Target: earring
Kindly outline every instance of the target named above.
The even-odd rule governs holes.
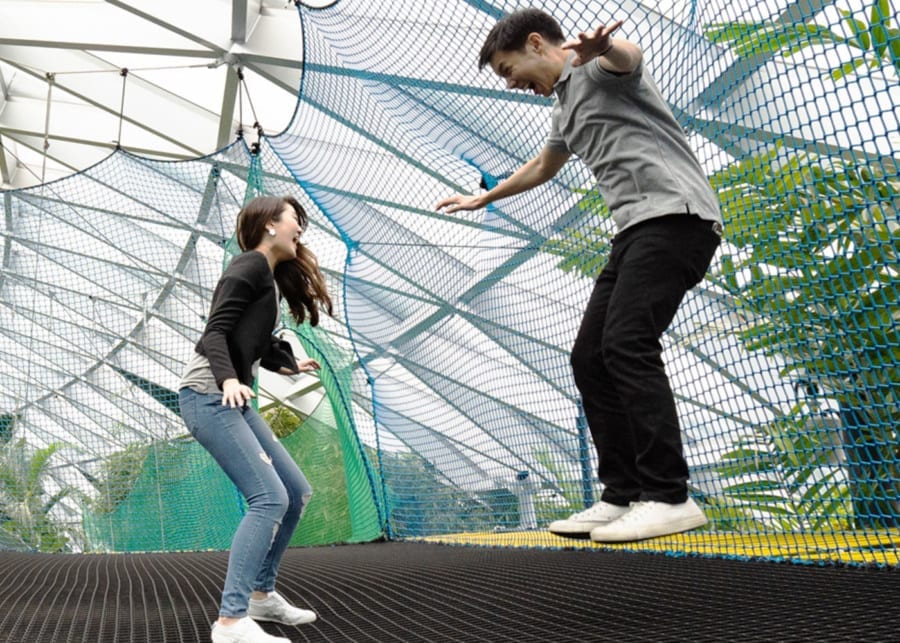
[[[270,228],[268,229],[267,230],[269,235],[271,236],[275,236],[276,234],[275,230]]]

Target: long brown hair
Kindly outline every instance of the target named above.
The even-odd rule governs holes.
[[[303,322],[308,313],[311,326],[319,323],[319,308],[322,307],[329,315],[333,314],[332,303],[315,254],[300,242],[298,242],[296,259],[279,262],[274,269],[274,275],[282,294],[288,303],[291,314],[298,324]],[[261,196],[254,199],[244,206],[237,217],[236,232],[238,244],[243,251],[258,247],[266,233],[266,226],[271,222],[280,221],[285,204],[289,205],[296,213],[299,224],[305,231],[308,224],[308,217],[304,209],[296,199],[290,196],[277,197],[271,196]]]

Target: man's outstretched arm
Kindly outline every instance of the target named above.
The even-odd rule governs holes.
[[[626,40],[618,39],[613,39],[611,35],[623,24],[621,20],[607,26],[602,26],[591,32],[580,32],[576,38],[561,45],[561,49],[572,51],[576,54],[572,62],[573,66],[581,66],[595,59],[599,65],[608,71],[616,73],[630,73],[636,69],[642,60],[642,51],[638,46]]]
[[[474,210],[482,208],[497,200],[522,193],[546,182],[555,176],[567,161],[570,156],[569,152],[557,152],[544,147],[539,154],[527,162],[509,177],[498,184],[490,191],[475,195],[465,195],[457,194],[442,200],[436,204],[435,209],[440,210],[446,207],[447,214],[462,210]]]

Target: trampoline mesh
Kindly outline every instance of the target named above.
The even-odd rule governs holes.
[[[267,631],[301,641],[884,641],[896,638],[896,607],[900,594],[900,583],[895,570],[808,566],[703,558],[605,552],[497,549],[396,542],[292,549],[285,555],[279,586],[285,597],[318,611],[319,621],[295,629],[266,623]],[[208,640],[209,622],[215,618],[221,581],[227,560],[224,552],[68,556],[5,552],[0,555],[0,642],[171,642]]]

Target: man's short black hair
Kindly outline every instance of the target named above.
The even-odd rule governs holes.
[[[479,55],[479,71],[488,65],[497,51],[516,51],[525,46],[529,33],[538,33],[553,44],[561,44],[564,40],[564,36],[558,23],[552,16],[545,12],[537,9],[523,9],[504,15],[493,27],[486,38]]]

